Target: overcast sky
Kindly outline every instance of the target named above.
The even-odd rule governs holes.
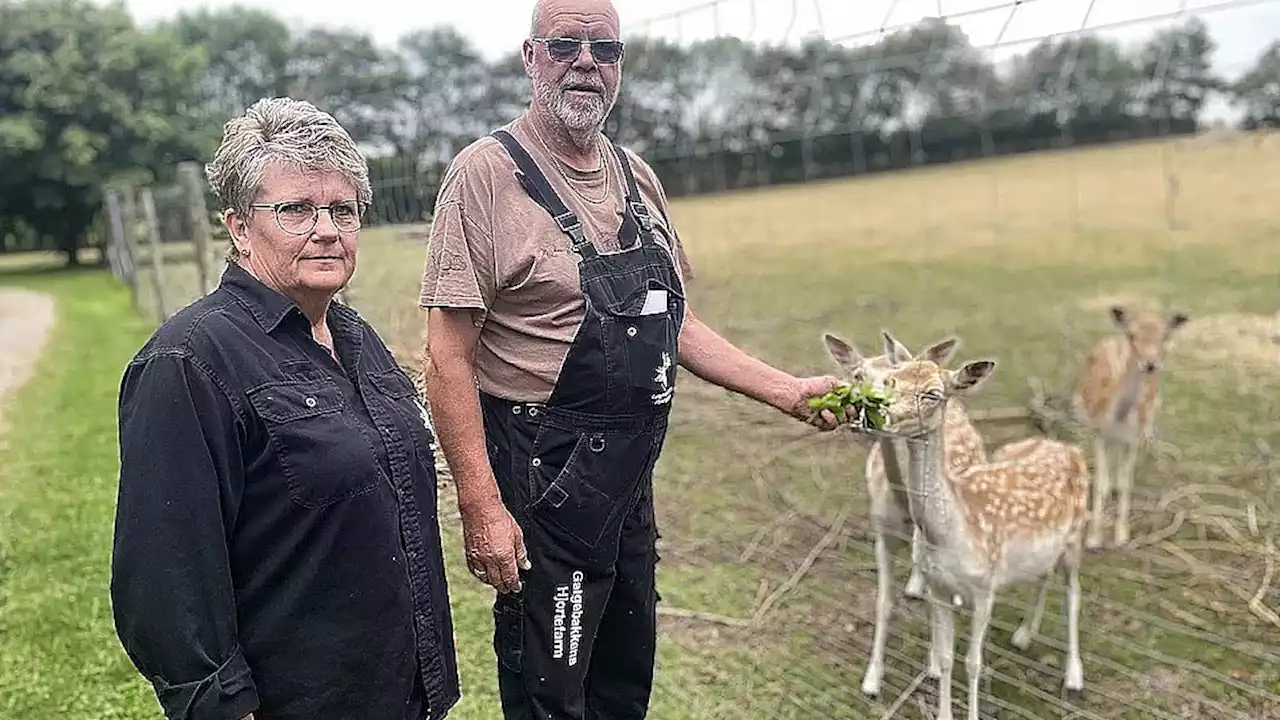
[[[942,13],[961,26],[976,46],[1000,45],[994,56],[1000,58],[1029,49],[1036,40],[1047,35],[1079,31],[1082,27],[1098,28],[1100,34],[1128,41],[1142,39],[1181,11],[1197,14],[1205,20],[1219,46],[1212,59],[1219,72],[1234,78],[1271,42],[1280,36],[1280,0],[1094,0],[1025,0],[1011,13],[1011,5],[982,12],[1007,0],[719,0],[614,0],[622,20],[624,37],[644,33],[691,40],[725,34],[760,41],[779,41],[813,34],[857,40],[874,40],[876,30],[885,25],[892,27]],[[245,0],[123,0],[139,22],[147,24],[187,9],[238,4],[266,9],[299,26],[354,27],[371,33],[378,41],[390,45],[403,33],[440,24],[454,25],[489,59],[515,48],[528,31],[532,0]]]

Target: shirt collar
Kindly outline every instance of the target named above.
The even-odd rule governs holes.
[[[219,284],[236,297],[267,333],[272,333],[292,314],[296,314],[305,327],[309,327],[309,322],[299,306],[291,299],[267,286],[238,264],[233,262],[228,265]],[[334,301],[329,304],[328,321],[340,354],[344,357],[344,364],[349,358],[354,366],[358,364],[362,348],[363,329],[357,313],[351,308]]]
[[[279,326],[290,313],[295,312],[305,320],[305,315],[293,300],[267,286],[238,264],[233,262],[228,265],[219,283],[241,302],[266,332],[271,333]]]

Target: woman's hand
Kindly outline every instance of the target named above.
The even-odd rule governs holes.
[[[480,580],[492,586],[502,593],[512,593],[522,591],[522,582],[518,570],[526,570],[532,567],[528,559],[521,529],[499,498],[495,498],[461,509],[466,557],[469,570]]]

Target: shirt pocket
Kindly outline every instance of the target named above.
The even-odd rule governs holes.
[[[430,430],[427,409],[412,381],[405,372],[399,369],[369,372],[368,377],[371,384],[399,416],[413,438],[420,462],[434,471],[434,457],[432,446],[434,438]]]
[[[271,446],[285,478],[291,500],[304,507],[318,509],[371,491],[379,480],[379,472],[372,446],[351,416],[353,412],[337,384],[330,380],[299,380],[268,383],[249,391],[248,399],[264,426]]]

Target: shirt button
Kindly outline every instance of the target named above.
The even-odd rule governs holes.
[[[304,402],[307,407],[315,407],[317,403],[316,399],[313,397],[306,397]]]
[[[540,459],[535,457],[531,460],[531,464],[535,467],[539,467],[541,465],[541,461]]]

